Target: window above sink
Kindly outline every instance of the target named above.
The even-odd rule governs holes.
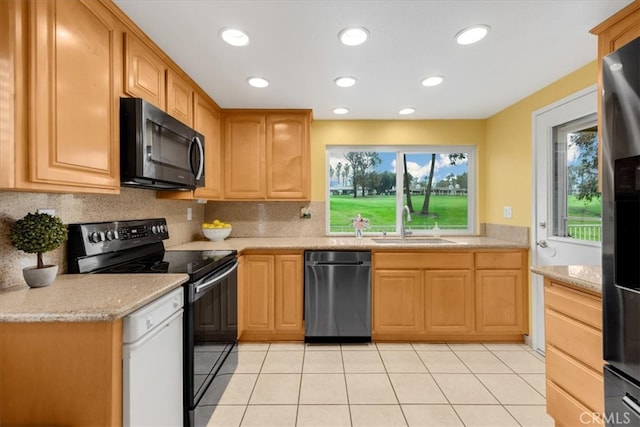
[[[376,237],[385,234],[391,238],[400,236],[404,217],[405,228],[415,240],[420,237],[437,237],[441,235],[476,235],[476,147],[471,145],[412,146],[327,146],[326,154],[327,160],[326,182],[327,220],[326,231],[328,235],[354,235],[355,220],[358,214],[367,221],[362,233],[367,237]],[[405,205],[411,209],[411,222],[406,221],[407,216],[401,213]]]

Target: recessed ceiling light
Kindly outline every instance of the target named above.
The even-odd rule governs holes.
[[[466,45],[478,42],[485,37],[488,33],[491,28],[487,25],[481,24],[468,27],[460,31],[455,37],[456,42],[461,45]]]
[[[344,44],[348,46],[355,46],[359,45],[363,43],[368,39],[369,33],[367,29],[362,27],[350,27],[342,30],[339,34],[339,40]]]
[[[399,111],[400,116],[401,115],[409,115],[414,113],[415,111],[415,109],[413,108],[404,108]]]
[[[264,88],[268,86],[270,82],[266,79],[261,77],[251,77],[247,79],[248,84],[249,84],[254,87],[259,88]]]
[[[445,80],[442,76],[431,76],[422,80],[422,85],[425,86],[429,87],[436,86],[440,84]]]
[[[237,47],[242,47],[248,45],[250,41],[248,34],[243,31],[236,28],[222,28],[219,33],[221,37],[224,41],[230,45]]]
[[[337,107],[332,110],[334,114],[341,115],[347,114],[349,111],[349,109],[345,107]]]
[[[334,80],[334,81],[337,86],[345,88],[353,86],[356,84],[356,79],[353,77],[339,77]]]

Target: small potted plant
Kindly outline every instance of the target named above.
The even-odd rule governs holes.
[[[42,213],[29,213],[24,217],[17,221],[11,226],[9,235],[12,245],[18,249],[28,253],[37,253],[37,266],[24,268],[23,273],[25,280],[30,287],[43,287],[49,285],[54,281],[58,271],[58,265],[44,265],[42,255],[46,252],[56,249],[67,239],[67,226],[57,217]]]

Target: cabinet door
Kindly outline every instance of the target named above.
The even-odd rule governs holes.
[[[378,334],[382,333],[405,334],[421,333],[424,329],[424,300],[422,274],[421,270],[376,270],[374,274],[373,289],[373,333]]]
[[[288,254],[284,255],[275,255],[275,332],[295,332],[304,333],[303,324],[303,263],[301,254]]]
[[[245,331],[263,331],[268,332],[274,329],[274,255],[245,255],[243,262],[242,284],[243,288],[241,293],[244,300],[242,309],[244,318],[243,327]]]
[[[164,111],[166,107],[165,94],[166,89],[165,84],[165,75],[166,65],[160,58],[136,36],[130,33],[125,33],[125,92],[134,97],[142,98]]]
[[[229,199],[265,199],[265,158],[264,154],[265,128],[265,115],[253,114],[227,114],[224,119],[225,182],[225,191],[224,198]]]
[[[476,270],[476,327],[479,332],[503,332],[526,333],[525,323],[526,303],[523,287],[523,275],[521,270]]]
[[[121,89],[121,44],[122,30],[114,16],[99,2],[51,1],[30,2],[30,76],[29,142],[27,151],[21,151],[20,164],[25,167],[26,186],[35,189],[39,186],[57,191],[69,191],[65,186],[75,187],[74,191],[116,192],[119,187],[119,93]]]
[[[167,113],[191,127],[194,127],[193,118],[193,104],[194,92],[192,87],[183,79],[172,70],[168,68],[166,75],[166,109]]]
[[[266,119],[266,154],[267,176],[267,198],[274,199],[309,199],[310,185],[309,173],[310,169],[309,138],[309,114],[269,114]]]
[[[199,132],[203,134],[205,138],[205,186],[195,190],[194,194],[195,198],[212,199],[218,199],[222,198],[222,166],[223,164],[221,156],[221,119],[219,110],[205,98],[196,94],[194,104],[194,128]]]
[[[474,332],[474,309],[473,282],[470,270],[426,270],[425,275],[425,329],[427,333],[454,333]]]

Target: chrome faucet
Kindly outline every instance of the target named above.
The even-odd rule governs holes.
[[[407,231],[405,227],[405,222],[404,220],[405,216],[404,214],[406,210],[406,220],[407,222],[411,222],[412,220],[409,208],[406,204],[403,207],[401,218],[402,219],[401,224],[401,231],[400,229],[401,238],[404,238],[412,234],[412,231]]]

